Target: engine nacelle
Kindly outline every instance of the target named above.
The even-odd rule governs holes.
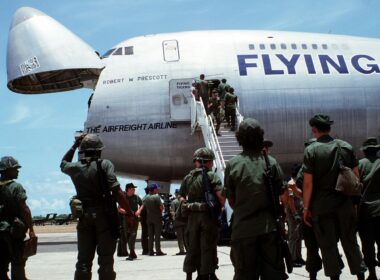
[[[7,55],[7,62],[8,88],[14,92],[31,94],[67,91],[85,87],[94,88],[98,78],[104,66],[97,52],[81,39],[55,20],[40,11],[33,8],[24,7],[17,10],[13,18],[10,28],[8,40]]]

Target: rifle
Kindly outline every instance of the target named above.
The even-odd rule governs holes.
[[[109,224],[112,237],[116,239],[120,237],[120,221],[118,215],[116,202],[107,186],[107,176],[101,166],[102,160],[97,160],[97,167],[100,180],[101,187],[104,205],[105,213],[107,220],[108,224]]]
[[[285,227],[281,213],[280,208],[279,200],[274,189],[273,184],[273,175],[268,156],[266,151],[263,151],[264,158],[266,164],[265,175],[266,181],[265,179],[266,184],[269,189],[272,203],[272,207],[275,219],[276,228],[277,230],[278,240],[281,250],[282,257],[285,261],[288,273],[292,273],[293,269],[293,263],[292,258],[286,237],[285,231]]]
[[[210,184],[209,178],[207,172],[207,168],[203,165],[203,161],[202,163],[202,180],[205,197],[205,200],[209,210],[212,218],[219,224],[220,224],[221,220],[221,216],[220,218],[221,212],[221,206],[219,201],[214,193],[214,192]]]

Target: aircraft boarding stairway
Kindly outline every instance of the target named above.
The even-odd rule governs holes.
[[[224,181],[224,171],[226,166],[226,162],[242,151],[242,149],[237,142],[234,131],[230,131],[230,127],[226,127],[227,123],[226,122],[222,122],[219,132],[222,136],[217,136],[211,115],[207,115],[205,108],[202,102],[196,100],[194,96],[192,97],[191,112],[191,129],[192,135],[197,130],[201,130],[206,147],[207,147],[214,151],[216,158],[214,162],[215,171],[221,180]],[[236,127],[238,127],[243,118],[243,116],[236,109],[236,119],[237,123]]]

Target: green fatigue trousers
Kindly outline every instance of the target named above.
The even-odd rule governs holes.
[[[281,249],[278,242],[277,232],[273,232],[267,234],[256,236],[256,237],[233,240],[231,246],[231,258],[235,271],[234,280],[259,280],[257,279],[266,280],[283,280],[289,278],[285,272],[285,267],[283,259],[281,256]]]
[[[99,280],[112,280],[116,279],[116,274],[113,267],[114,263],[113,255],[114,255],[116,247],[116,240],[112,236],[107,219],[103,211],[95,211],[93,212],[86,212],[82,218],[80,218],[77,226],[78,254],[74,280],[91,280],[91,275],[92,263],[96,250],[98,256],[99,271],[98,269]]]
[[[117,256],[119,257],[128,256],[127,243],[127,236],[126,227],[127,227],[126,223],[126,219],[124,215],[119,214],[120,226],[121,224],[120,231],[120,236],[117,245]]]
[[[143,212],[142,210],[140,220],[141,226],[141,244],[143,253],[147,254],[149,250],[148,247],[148,233],[147,218],[146,209],[143,209]]]
[[[185,229],[186,231],[186,226],[184,225],[182,226],[175,226],[175,229],[177,237],[178,244],[179,250],[182,253],[184,253],[187,248],[187,243]]]
[[[198,275],[205,275],[214,273],[217,266],[217,243],[218,231],[217,222],[213,219],[208,211],[203,212],[190,212],[188,219],[187,229],[188,239],[188,248],[183,267],[183,271],[187,273],[191,273],[198,271]]]
[[[367,219],[359,222],[359,233],[362,245],[362,250],[364,257],[365,264],[369,267],[375,267],[380,265],[380,217],[374,217],[376,218]],[[376,261],[375,242],[377,245],[377,259]]]
[[[25,266],[26,260],[23,256],[24,244],[23,240],[16,240],[12,239],[9,232],[0,232],[0,280],[7,280],[9,279],[7,275],[9,264],[11,264],[11,279],[18,280],[26,280],[25,271]]]
[[[335,211],[321,215],[314,215],[312,224],[318,245],[321,250],[325,275],[330,277],[341,275],[341,266],[339,252],[337,246],[337,240],[340,240],[347,259],[351,274],[354,275],[360,273],[364,273],[366,269],[356,237],[356,213],[351,199],[347,198],[345,202]]]
[[[292,257],[293,261],[298,261],[302,259],[301,249],[302,243],[302,224],[301,215],[296,218],[289,208],[285,208],[286,215],[287,219],[288,229],[289,243],[289,247]]]
[[[306,259],[306,271],[307,271],[312,274],[317,273],[318,273],[318,271],[322,269],[322,260],[319,254],[319,249],[317,241],[314,233],[313,228],[305,224],[303,224],[303,233],[304,241],[306,249],[307,256]]]
[[[161,252],[161,249],[160,240],[162,228],[162,224],[161,220],[156,221],[152,221],[148,220],[147,222],[148,226],[148,234],[149,236],[148,241],[148,245],[149,253],[150,253],[154,252],[153,247],[153,245],[155,245],[156,253]]]

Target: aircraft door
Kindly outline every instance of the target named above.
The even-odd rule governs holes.
[[[178,41],[176,40],[165,40],[167,41],[163,41],[163,50],[164,60],[167,62],[172,62],[179,61],[180,57],[179,54]]]
[[[191,88],[193,79],[174,79],[169,81],[169,87],[170,109],[170,117],[171,121],[182,121],[186,122],[191,120],[191,99],[192,97],[191,92]]]

